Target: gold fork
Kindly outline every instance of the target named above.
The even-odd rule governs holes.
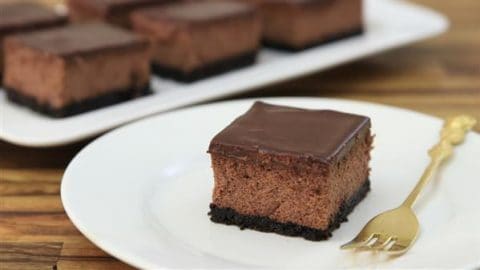
[[[448,119],[445,123],[441,133],[441,140],[429,152],[431,161],[419,181],[403,203],[399,207],[382,213],[370,220],[353,240],[341,246],[341,249],[353,249],[362,250],[385,251],[391,254],[402,254],[408,250],[413,244],[419,232],[419,223],[412,209],[412,207],[421,191],[433,176],[443,161],[451,155],[454,146],[462,143],[467,132],[472,129],[476,122],[475,118],[465,115],[461,115]]]

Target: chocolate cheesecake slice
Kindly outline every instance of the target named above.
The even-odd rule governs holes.
[[[370,188],[369,175],[369,164],[372,139],[370,132],[370,121],[368,117],[328,110],[308,110],[256,102],[248,112],[238,118],[213,138],[209,146],[215,182],[209,214],[213,222],[236,225],[240,227],[292,236],[300,236],[310,240],[321,240],[329,238],[333,230],[339,227],[340,223],[347,220],[347,216],[366,195]]]
[[[0,79],[3,71],[3,39],[8,35],[56,26],[64,25],[67,21],[66,17],[58,14],[47,8],[39,4],[29,3],[8,3],[6,4],[0,4]]]
[[[288,50],[295,51],[301,50],[325,43],[360,34],[363,32],[362,13],[362,0],[242,0],[247,2],[254,3],[259,7],[263,20],[264,25],[263,32],[263,39],[265,44],[271,47]]]
[[[132,23],[135,31],[149,37],[153,46],[152,53],[153,71],[162,76],[173,78],[180,81],[190,82],[254,63],[260,42],[261,26],[260,18],[253,6],[243,3],[232,1],[196,1],[164,5],[160,7],[138,10],[132,14]]]
[[[73,22],[82,22],[95,20],[102,21],[119,26],[130,28],[130,21],[129,17],[131,12],[136,9],[149,6],[160,5],[174,0],[68,0],[67,4],[68,6],[70,17]]]
[[[142,38],[128,31],[101,23],[82,24],[16,35],[6,38],[4,45],[6,54],[5,63],[4,86],[9,99],[14,102],[27,106],[36,111],[55,117],[64,117],[137,97],[148,93],[150,73],[148,50],[148,42]]]

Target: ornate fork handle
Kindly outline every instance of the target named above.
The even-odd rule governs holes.
[[[459,116],[453,117],[447,120],[441,132],[441,138],[438,144],[431,148],[429,152],[431,159],[430,163],[417,184],[402,205],[408,207],[412,207],[422,190],[433,176],[442,162],[448,158],[452,154],[454,146],[460,144],[464,140],[466,133],[474,127],[477,121],[473,117],[465,115],[461,115]]]

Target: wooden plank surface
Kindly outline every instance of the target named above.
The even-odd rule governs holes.
[[[480,0],[418,0],[417,2],[434,8],[450,16],[452,24],[449,32],[433,39],[388,52],[307,77],[261,89],[234,98],[273,96],[316,96],[345,98],[375,102],[403,107],[442,117],[460,113],[469,113],[480,119]],[[73,156],[90,141],[85,141],[68,146],[46,149],[35,149],[16,146],[0,141],[0,269],[130,269],[130,267],[118,261],[96,247],[81,235],[65,215],[59,195],[61,177],[66,166]],[[475,131],[480,131],[478,124]],[[46,2],[55,0],[41,0]]]

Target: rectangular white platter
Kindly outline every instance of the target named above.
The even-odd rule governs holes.
[[[251,90],[269,84],[286,80],[319,71],[351,61],[433,36],[443,32],[448,28],[448,20],[438,13],[402,0],[365,0],[364,8],[366,31],[362,36],[354,37],[295,53],[290,53],[267,49],[262,49],[255,65],[190,84],[183,84],[155,77],[151,80],[154,93],[149,96],[75,116],[62,119],[53,119],[41,115],[7,101],[3,91],[0,91],[0,138],[11,143],[35,147],[45,147],[66,144],[93,136],[128,122],[150,115],[185,106]]]

